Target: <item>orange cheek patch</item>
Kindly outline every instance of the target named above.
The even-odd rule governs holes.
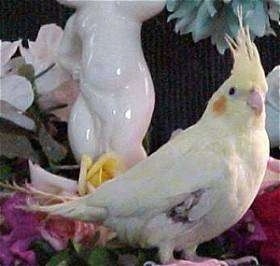
[[[213,105],[212,109],[214,113],[218,115],[222,115],[225,111],[226,109],[226,104],[227,100],[225,96],[220,96],[213,104]]]

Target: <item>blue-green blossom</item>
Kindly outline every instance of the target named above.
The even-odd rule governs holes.
[[[277,21],[279,25],[280,5],[280,0],[167,0],[167,10],[173,13],[168,17],[168,21],[176,19],[175,31],[183,34],[192,33],[193,40],[196,42],[207,37],[211,37],[212,44],[216,45],[219,52],[223,54],[225,50],[228,46],[224,39],[226,33],[232,37],[236,37],[239,27],[237,12],[238,8],[242,7],[242,12],[244,24],[249,26],[251,35],[252,38],[259,37],[270,34],[275,34],[270,24],[270,20]]]

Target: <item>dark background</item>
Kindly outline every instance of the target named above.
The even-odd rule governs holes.
[[[167,17],[167,12],[163,11],[160,15],[144,23],[142,31],[142,41],[144,53],[153,79],[156,92],[156,105],[151,128],[151,150],[153,151],[168,140],[172,131],[177,128],[185,128],[191,125],[197,121],[206,107],[207,101],[213,93],[229,75],[231,70],[232,62],[229,51],[223,56],[218,53],[215,47],[211,45],[210,39],[203,40],[195,44],[192,40],[190,35],[181,36],[173,33],[174,23],[166,23]],[[55,0],[0,0],[0,7],[1,12],[0,17],[0,39],[5,40],[16,40],[20,38],[34,40],[41,25],[49,23],[55,23],[63,27],[68,17],[72,14],[73,10],[57,4]],[[265,71],[267,73],[272,70],[275,66],[280,64],[280,33],[279,28],[275,27],[278,37],[271,36],[257,39],[256,43],[259,49]]]

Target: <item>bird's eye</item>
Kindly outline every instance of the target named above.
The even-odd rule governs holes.
[[[229,95],[233,96],[234,94],[235,96],[236,91],[237,90],[233,87],[232,86],[229,90]]]

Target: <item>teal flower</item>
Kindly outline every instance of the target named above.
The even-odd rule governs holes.
[[[167,10],[173,13],[168,17],[168,21],[176,19],[175,31],[183,34],[192,33],[193,40],[196,42],[202,39],[210,37],[212,44],[216,45],[219,52],[223,54],[228,47],[228,46],[224,39],[226,33],[233,38],[236,37],[239,27],[237,12],[239,5],[242,9],[242,12],[244,24],[249,26],[252,39],[256,37],[261,37],[268,34],[275,34],[270,24],[270,19],[279,22],[280,8],[280,0],[198,0],[167,0]]]

